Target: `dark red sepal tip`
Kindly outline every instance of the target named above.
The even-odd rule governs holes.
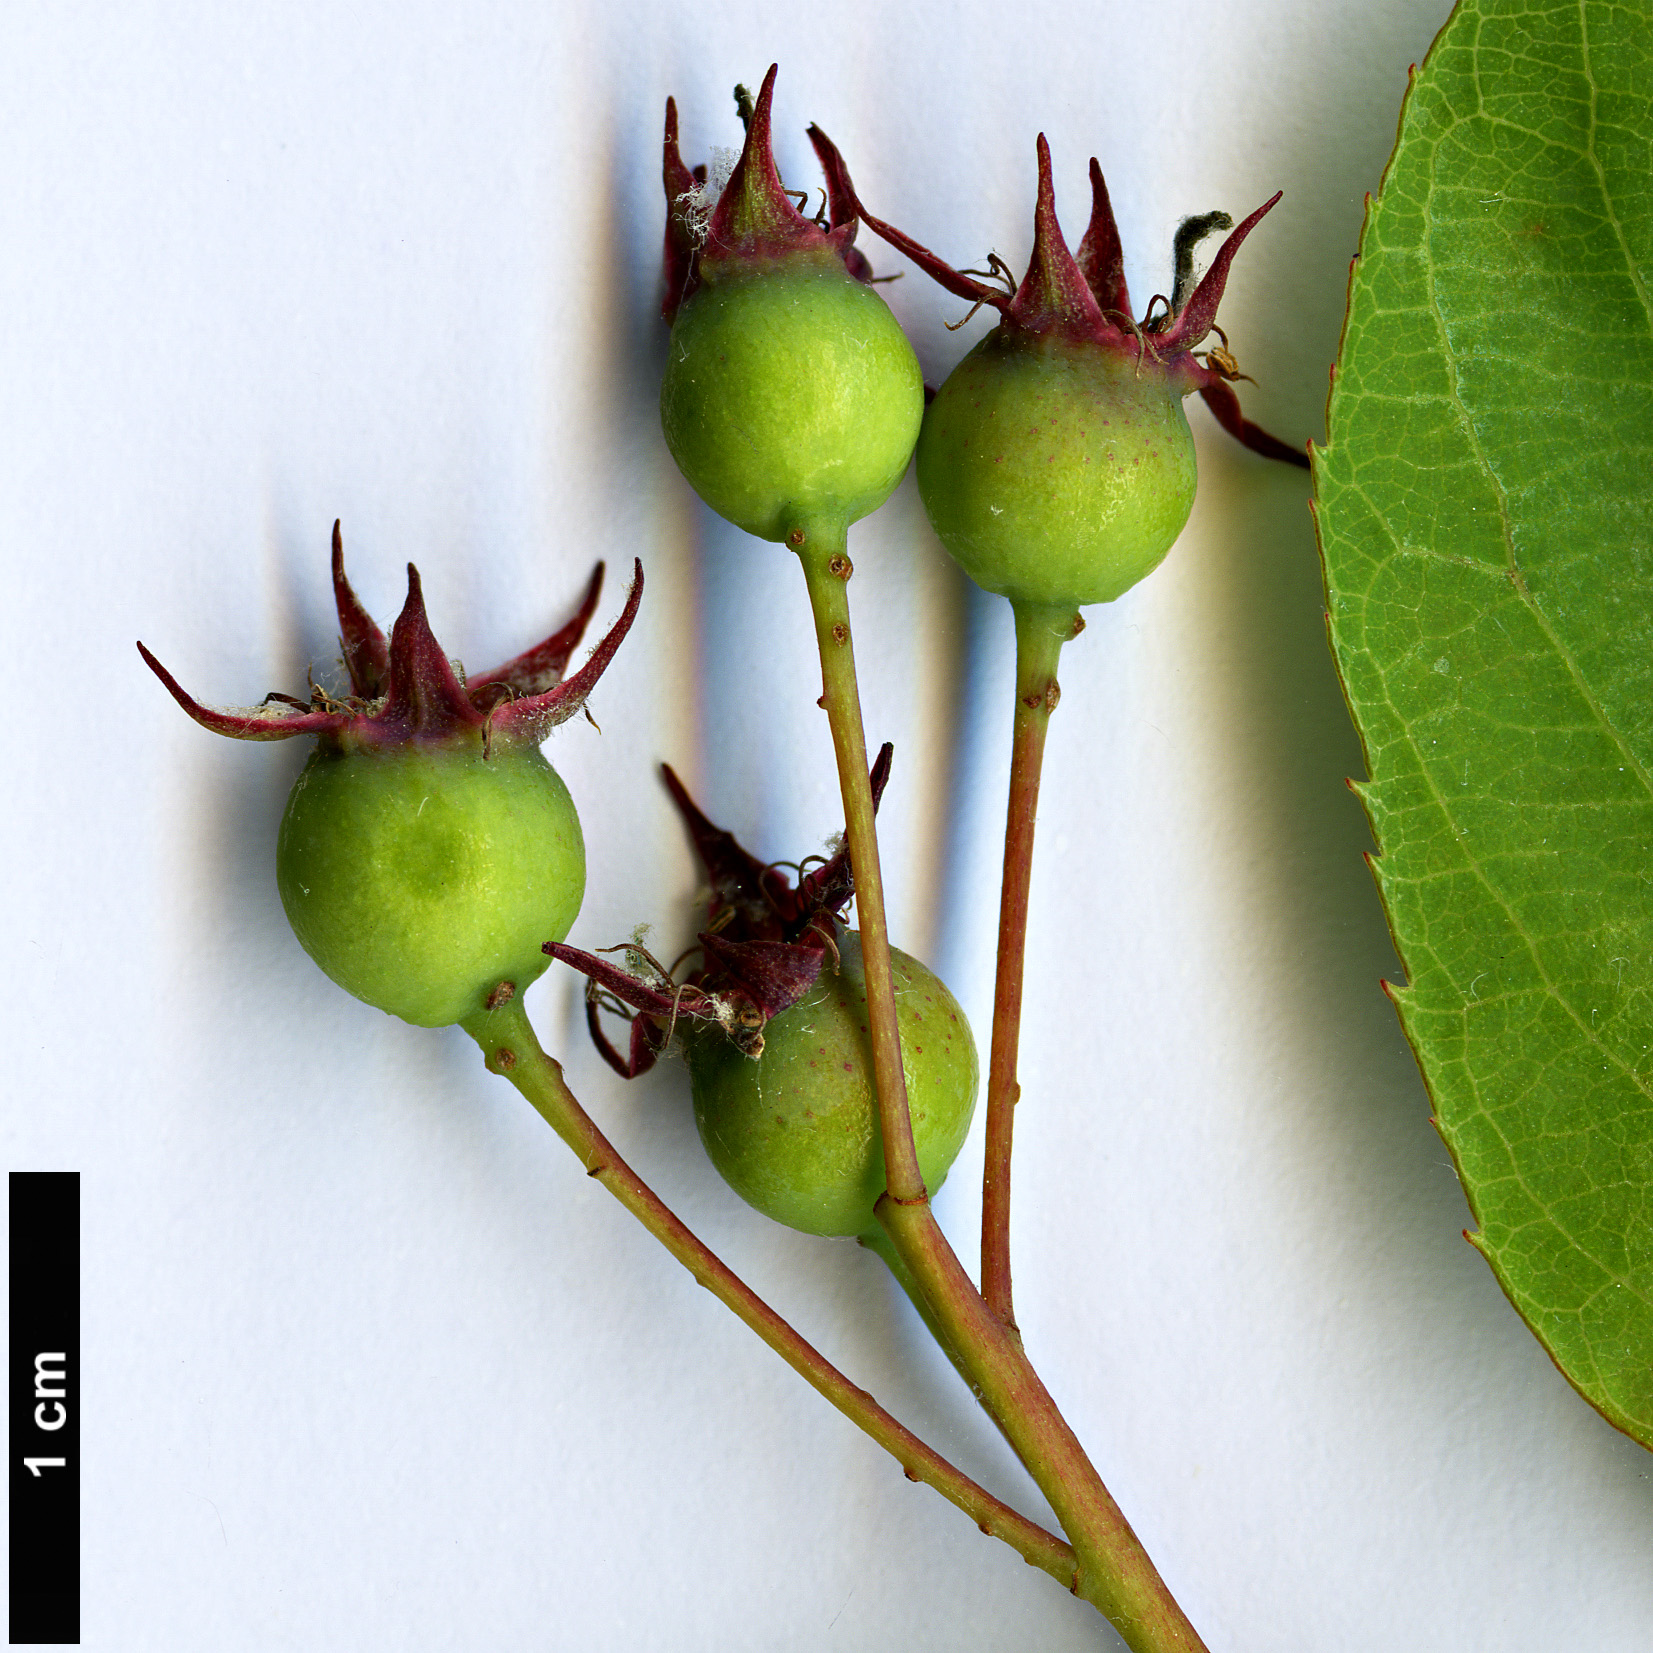
[[[376,699],[383,693],[389,662],[388,645],[384,634],[359,601],[345,574],[341,522],[336,518],[332,535],[331,566],[336,608],[340,626],[340,645],[353,693],[362,700]]]
[[[1036,335],[1052,333],[1109,344],[1124,341],[1120,329],[1106,319],[1060,229],[1055,207],[1051,157],[1047,140],[1041,132],[1036,143],[1038,177],[1033,248],[1027,272],[1005,314],[1006,322],[1026,333]]]
[[[608,1037],[602,1025],[600,998],[595,992],[588,991],[586,997],[586,1017],[588,1032],[602,1059],[621,1077],[629,1080],[640,1076],[654,1068],[663,1044],[657,1024],[649,1017],[638,1015],[631,1019],[628,1054],[623,1058]]]
[[[417,569],[408,565],[408,595],[388,644],[356,597],[344,573],[341,534],[334,523],[332,571],[344,653],[353,693],[341,702],[312,684],[309,704],[284,695],[269,695],[263,707],[247,711],[221,711],[206,707],[187,694],[142,642],[136,644],[143,659],[189,716],[210,731],[235,738],[271,741],[303,734],[334,737],[353,746],[391,746],[412,740],[438,740],[481,731],[486,754],[495,739],[535,740],[580,709],[636,617],[642,593],[641,562],[623,614],[575,678],[558,681],[594,612],[601,586],[604,565],[597,564],[575,617],[542,643],[467,687],[446,657],[430,629]]]
[[[1201,387],[1199,393],[1223,429],[1247,448],[1263,457],[1308,469],[1311,463],[1306,451],[1294,448],[1244,417],[1237,395],[1230,386],[1214,377],[1211,382]]]
[[[699,259],[701,271],[733,258],[778,258],[792,252],[829,247],[827,237],[817,224],[800,213],[792,197],[783,188],[773,156],[771,121],[773,90],[779,65],[771,65],[756,98],[741,154],[710,217]]]
[[[1038,184],[1033,257],[1013,297],[954,268],[905,233],[871,214],[856,195],[837,150],[815,127],[809,135],[857,216],[951,293],[1001,311],[1001,328],[1026,335],[1057,335],[1079,344],[1092,343],[1134,356],[1138,371],[1162,372],[1181,396],[1201,391],[1223,428],[1255,453],[1300,467],[1309,465],[1305,455],[1244,418],[1227,380],[1237,376],[1225,356],[1223,372],[1193,354],[1212,329],[1233,260],[1245,238],[1282,197],[1278,191],[1227,236],[1211,265],[1177,314],[1132,322],[1119,233],[1100,165],[1091,159],[1092,211],[1076,255],[1068,251],[1056,217],[1049,147],[1042,133],[1038,140]]]
[[[873,283],[874,275],[870,262],[853,244],[860,224],[854,190],[845,162],[836,147],[817,126],[812,124],[807,132],[821,165],[826,184],[826,213],[829,226],[828,237],[852,276],[866,284]]]
[[[828,155],[834,157],[835,169],[847,202],[857,217],[947,290],[974,303],[989,305],[1003,312],[1010,306],[1013,297],[1000,288],[982,283],[949,265],[931,250],[892,225],[870,214],[854,190],[848,171],[836,147],[819,127],[812,125],[808,134],[825,167]]]
[[[672,1014],[676,1000],[597,955],[559,943],[545,943],[541,949],[551,957],[572,966],[634,1008],[662,1017]]]
[[[233,738],[257,740],[279,740],[302,734],[326,734],[335,732],[354,720],[352,713],[326,710],[298,711],[281,710],[266,714],[225,712],[204,706],[189,695],[144,644],[140,641],[136,645],[142,658],[185,712],[200,725],[212,732]]]
[[[1283,197],[1283,190],[1278,192],[1244,220],[1226,237],[1214,259],[1185,305],[1166,329],[1155,338],[1155,347],[1162,354],[1196,348],[1212,329],[1234,257],[1249,234]]]
[[[408,596],[392,629],[387,698],[383,709],[372,721],[380,738],[442,740],[483,725],[484,717],[471,703],[430,627],[417,567],[407,564]]]
[[[731,832],[713,824],[697,806],[670,765],[660,765],[663,782],[688,831],[694,850],[707,876],[712,894],[707,920],[714,922],[725,908],[732,908],[742,934],[779,937],[784,926],[796,917],[795,894],[780,869],[764,865],[743,848]]]
[[[600,597],[605,575],[605,564],[599,561],[595,566],[576,614],[564,626],[543,641],[493,671],[467,679],[467,690],[474,702],[480,703],[485,698],[510,698],[543,694],[562,681],[568,662],[590,623]],[[491,689],[500,692],[494,697],[486,696]]]
[[[587,976],[587,1020],[602,1059],[625,1078],[647,1070],[679,1021],[718,1024],[748,1056],[761,1053],[763,1023],[798,1002],[818,978],[830,953],[836,960],[835,926],[854,892],[850,864],[842,849],[793,888],[779,867],[761,863],[699,809],[669,766],[662,765],[662,775],[712,887],[708,926],[698,937],[702,963],[669,991],[662,971],[650,980],[635,976],[597,955],[559,943],[547,943],[543,951]],[[605,990],[633,1011],[629,1054],[623,1058],[600,1027],[598,996]],[[876,808],[888,778],[894,749],[886,742],[870,773]]]
[[[668,324],[674,320],[678,309],[695,286],[695,267],[698,244],[684,199],[696,186],[696,177],[682,160],[679,149],[677,108],[669,96],[666,103],[663,150],[663,179],[667,202],[667,215],[664,252],[664,293],[661,313]]]
[[[489,725],[495,737],[538,742],[553,728],[579,713],[636,619],[644,587],[644,573],[640,559],[634,559],[634,579],[621,615],[597,645],[580,671],[543,693],[512,700],[489,714]]]
[[[766,1020],[797,1003],[817,981],[827,950],[817,931],[793,941],[750,940],[732,941],[705,931],[698,938],[703,950],[707,969],[739,985]]]
[[[1092,215],[1075,257],[1084,280],[1105,316],[1116,322],[1128,322],[1131,314],[1130,298],[1124,273],[1122,244],[1102,171],[1094,156],[1088,165],[1092,191]]]

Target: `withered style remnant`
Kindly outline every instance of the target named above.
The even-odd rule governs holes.
[[[799,1002],[814,984],[829,953],[835,951],[834,932],[854,894],[853,871],[845,844],[809,872],[802,862],[795,887],[776,864],[759,863],[727,830],[717,827],[699,810],[669,765],[662,765],[662,778],[685,823],[710,887],[706,927],[695,937],[702,962],[679,982],[637,942],[612,948],[649,972],[647,977],[628,972],[591,953],[559,943],[546,944],[545,952],[588,976],[587,1023],[595,1046],[620,1076],[633,1079],[653,1067],[681,1018],[716,1024],[750,1057],[762,1054],[764,1022]],[[621,1056],[603,1030],[600,1019],[605,991],[633,1011],[628,1054]],[[869,774],[875,805],[888,781],[894,747],[885,742]]]

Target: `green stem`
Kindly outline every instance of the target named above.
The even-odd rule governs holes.
[[[822,704],[828,715],[839,772],[865,972],[870,1038],[889,1197],[902,1204],[927,1204],[928,1197],[914,1146],[899,1038],[882,882],[846,588],[853,569],[845,550],[846,532],[842,526],[807,522],[795,528],[786,540],[802,562],[812,607],[823,674]]]
[[[509,1079],[576,1154],[592,1178],[602,1184],[694,1276],[829,1401],[897,1459],[909,1479],[926,1482],[970,1516],[981,1530],[1012,1546],[1027,1560],[1067,1585],[1073,1576],[1076,1556],[1068,1545],[998,1500],[907,1429],[836,1368],[699,1240],[624,1161],[567,1088],[560,1065],[542,1050],[519,999],[512,995],[504,1004],[468,1019],[462,1025],[481,1047],[488,1069]]]
[[[907,1265],[895,1247],[889,1234],[881,1227],[875,1227],[858,1237],[858,1243],[882,1259],[934,1340],[970,1389],[974,1392],[978,1386],[958,1351],[950,1344],[947,1334]]]
[[[967,1371],[978,1400],[997,1424],[1041,1490],[1073,1544],[1079,1565],[1069,1587],[1104,1613],[1135,1653],[1205,1653],[1204,1645],[1173,1597],[1022,1349],[1019,1337],[998,1318],[975,1290],[927,1207],[902,1206],[884,1197],[875,1212],[933,1310],[943,1346]]]
[[[1021,1094],[1017,1074],[1029,892],[1044,745],[1050,716],[1059,698],[1056,671],[1062,644],[1075,633],[1078,617],[1072,609],[1014,604],[1016,644],[1016,698],[999,924],[995,994],[985,1122],[985,1160],[982,1190],[981,1293],[991,1309],[1007,1324],[1014,1326],[1009,1228],[1014,1110]]]
[[[846,588],[851,572],[842,525],[802,520],[787,537],[805,572],[822,661],[823,697],[832,732],[843,798],[867,985],[870,1038],[888,1185],[874,1212],[931,1311],[941,1342],[1043,1492],[1075,1547],[1078,1565],[1069,1587],[1105,1613],[1135,1653],[1205,1653],[1202,1645],[1022,1350],[1019,1334],[987,1306],[953,1252],[931,1211],[914,1150],[888,955],[888,940]]]

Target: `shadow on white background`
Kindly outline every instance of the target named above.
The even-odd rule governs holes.
[[[777,59],[781,167],[814,178],[802,128],[816,118],[843,147],[867,204],[958,262],[1027,256],[1036,131],[1049,133],[1068,227],[1083,223],[1088,156],[1107,169],[1138,301],[1163,283],[1171,230],[1186,212],[1287,197],[1246,248],[1224,309],[1254,418],[1292,440],[1318,434],[1364,191],[1377,185],[1406,76],[1443,18],[1439,3],[989,7],[525,6],[17,7],[0,71],[0,501],[10,679],[7,1167],[84,1172],[86,1646],[128,1653],[340,1648],[1072,1649],[1117,1645],[1105,1625],[898,1470],[754,1341],[618,1210],[457,1035],[410,1030],[337,994],[296,947],[273,898],[274,828],[301,751],[218,743],[185,721],[136,659],[138,635],[209,702],[244,703],[332,668],[326,535],[340,515],[357,590],[389,619],[413,557],[449,651],[486,668],[560,623],[594,559],[608,559],[607,622],[634,553],[649,570],[643,615],[592,706],[547,748],[582,806],[592,872],[576,944],[689,933],[695,870],[653,770],[670,759],[713,814],[764,856],[801,856],[841,825],[800,580],[787,557],[710,519],[671,470],[657,431],[660,106],[674,92],[691,154],[737,141],[729,88]],[[1459,1235],[1468,1215],[1378,978],[1395,970],[1345,777],[1361,766],[1327,654],[1304,479],[1233,448],[1194,407],[1203,478],[1194,521],[1164,570],[1092,621],[1064,660],[1035,881],[1016,1205],[1019,1312],[1031,1352],[1214,1652],[1638,1653],[1653,1627],[1648,1460],[1568,1390]],[[930,536],[910,482],[851,541],[870,739],[898,745],[884,827],[897,939],[941,970],[986,1035],[1009,706],[1009,616],[965,586]],[[855,1377],[967,1469],[1037,1516],[1038,1498],[867,1255],[776,1230],[728,1195],[700,1156],[678,1067],[622,1087],[587,1048],[575,982],[558,971],[532,991],[537,1021],[591,1109],[685,1218]],[[936,380],[986,325],[946,332],[962,308],[912,272],[885,292]],[[940,1202],[968,1257],[981,1149],[973,1140]]]

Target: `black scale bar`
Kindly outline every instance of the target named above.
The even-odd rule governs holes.
[[[9,1177],[10,1285],[9,1342],[9,1435],[10,1467],[9,1644],[79,1645],[80,1638],[80,1442],[79,1173],[11,1173]]]

